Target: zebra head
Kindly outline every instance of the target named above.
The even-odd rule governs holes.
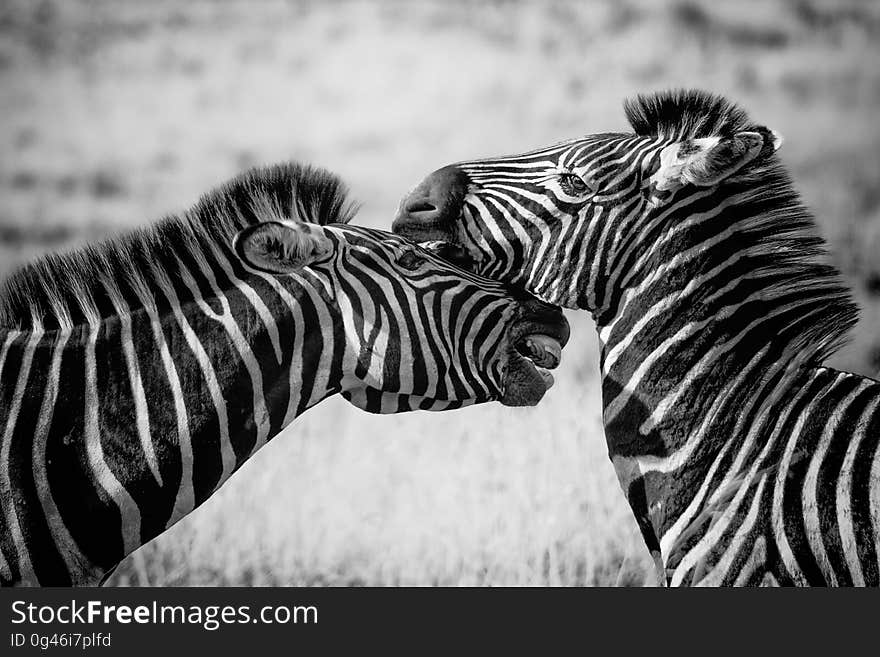
[[[354,404],[372,412],[394,412],[416,408],[438,410],[498,399],[507,406],[536,405],[554,381],[547,370],[556,367],[570,331],[561,310],[526,294],[511,291],[508,286],[464,271],[406,240],[384,232],[350,225],[321,225],[289,220],[263,221],[238,233],[233,247],[245,266],[255,273],[283,278],[314,277],[327,292],[328,314],[345,347],[341,362],[343,395]]]
[[[485,276],[522,286],[547,302],[604,314],[614,302],[612,287],[618,289],[639,257],[669,231],[680,214],[676,209],[717,194],[719,199],[745,178],[759,176],[762,166],[782,141],[775,132],[751,122],[742,110],[721,98],[701,91],[678,91],[639,97],[624,104],[633,132],[594,134],[518,155],[462,162],[441,168],[424,179],[401,203],[392,229]]]

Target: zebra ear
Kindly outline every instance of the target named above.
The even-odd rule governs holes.
[[[713,186],[735,173],[758,156],[764,148],[765,138],[761,132],[738,132],[731,137],[711,137],[692,139],[671,144],[661,151],[659,168],[652,177],[653,189],[660,192],[673,191],[688,184],[703,187]],[[772,135],[774,150],[781,144],[781,137],[767,130],[768,136]]]
[[[319,225],[295,221],[285,222],[269,221],[250,226],[238,233],[233,241],[233,248],[240,259],[251,269],[274,274],[286,274],[293,273],[316,262],[326,259],[333,252],[333,243],[325,234],[323,228]]]

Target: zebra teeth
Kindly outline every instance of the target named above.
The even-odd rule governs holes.
[[[521,353],[529,358],[533,363],[539,367],[550,369],[556,368],[559,364],[561,360],[561,354],[562,348],[558,340],[544,334],[535,334],[524,337],[524,340],[520,343],[525,350],[520,349]]]

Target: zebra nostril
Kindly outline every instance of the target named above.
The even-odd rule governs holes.
[[[422,198],[422,199],[407,201],[404,207],[404,210],[411,215],[428,214],[437,213],[438,209],[430,200]]]

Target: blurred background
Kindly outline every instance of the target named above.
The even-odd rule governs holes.
[[[868,375],[880,371],[880,3],[831,0],[753,1],[440,2],[4,0],[0,4],[0,277],[43,252],[76,246],[189,207],[203,193],[249,166],[294,158],[327,167],[346,179],[363,206],[356,222],[388,229],[399,198],[431,170],[456,160],[513,153],[586,133],[627,129],[620,102],[629,95],[675,86],[702,87],[728,95],[787,138],[781,154],[864,310],[855,337],[833,364]],[[395,585],[640,585],[650,580],[650,561],[607,458],[601,429],[594,329],[586,314],[568,314],[574,332],[554,388],[538,408],[519,410],[490,405],[449,413],[373,417],[333,398],[307,414],[259,453],[200,509],[124,562],[111,581],[119,585]]]

